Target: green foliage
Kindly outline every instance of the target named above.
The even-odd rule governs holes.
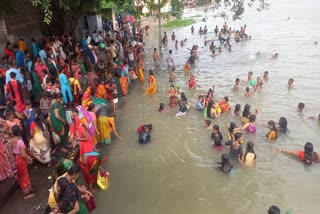
[[[158,13],[159,8],[163,8],[168,2],[171,2],[172,11],[168,13],[164,14],[160,14],[166,19],[168,19],[170,15],[179,19],[182,18],[184,7],[184,0],[160,0],[158,3],[158,0],[145,0],[144,2],[149,11],[150,12],[146,15],[148,16],[152,16],[151,15],[158,18],[159,14]]]
[[[175,20],[168,22],[162,25],[165,26],[163,27],[170,28],[183,27],[191,25],[196,23],[197,22],[193,19],[175,19]]]
[[[44,20],[43,18],[44,23],[48,24],[49,25],[51,23],[56,11],[59,10],[65,12],[71,12],[71,11],[79,14],[81,12],[85,12],[90,13],[97,12],[101,9],[100,6],[100,1],[102,0],[30,0],[33,6],[39,7],[44,14]]]
[[[8,15],[12,12],[14,11],[12,4],[10,0],[1,0],[0,3],[0,17],[4,17]]]
[[[213,8],[215,16],[219,16],[225,19],[229,19],[231,16],[233,20],[241,19],[245,11],[245,6],[254,7],[260,12],[264,10],[268,10],[270,5],[264,0],[217,0],[214,2],[216,2],[215,6]]]
[[[134,0],[120,0],[122,1],[117,1],[115,11],[116,14],[125,13],[130,13],[134,15],[136,19],[140,18],[140,14],[141,15],[137,9],[137,7],[135,5]]]

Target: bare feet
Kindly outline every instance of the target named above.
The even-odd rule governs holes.
[[[36,195],[34,193],[30,193],[25,195],[24,194],[23,199],[29,199],[34,197]]]

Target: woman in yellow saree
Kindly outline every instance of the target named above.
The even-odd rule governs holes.
[[[92,90],[91,91],[91,86],[89,86],[83,94],[82,99],[81,105],[86,109],[87,109],[92,102],[91,94]]]
[[[144,71],[143,66],[144,68],[143,61],[141,59],[137,59],[136,68],[136,73],[139,78],[140,81],[144,82],[144,77],[145,79],[144,75]]]
[[[149,70],[149,86],[146,90],[146,94],[155,94],[156,92],[156,80],[154,76],[154,74],[152,70]]]

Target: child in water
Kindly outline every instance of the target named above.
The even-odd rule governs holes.
[[[195,78],[193,74],[191,74],[189,78],[188,83],[190,89],[194,89],[195,88],[197,84]]]
[[[230,163],[229,156],[229,155],[225,153],[224,152],[221,156],[221,162],[217,163],[221,165],[217,168],[219,169],[223,172],[229,174],[231,171],[233,167],[234,166]]]
[[[249,87],[246,87],[245,91],[246,89],[245,96],[248,97],[249,97],[253,95],[253,92],[251,92]]]
[[[240,104],[236,104],[235,106],[234,115],[236,116],[240,116],[241,106]]]
[[[172,68],[172,69],[169,76],[169,82],[172,83],[174,82],[175,78],[175,68]]]
[[[140,134],[143,130],[144,126],[148,126],[149,131],[150,133],[153,127],[152,124],[147,124],[149,125],[140,125],[137,130],[137,133]]]
[[[268,121],[268,127],[270,130],[266,136],[269,140],[273,140],[277,138],[277,131],[275,122],[273,120],[269,120],[271,121]]]
[[[184,68],[185,73],[189,73],[191,70],[191,64],[190,60],[187,60],[185,65]]]
[[[256,159],[256,155],[253,148],[254,148],[254,144],[253,143],[249,141],[248,143],[247,141],[247,145],[246,150],[244,154],[242,159],[242,163],[247,164],[245,165],[250,165],[254,163]]]
[[[266,81],[269,80],[268,73],[268,71],[265,71],[263,75],[263,79]]]
[[[219,127],[218,125],[214,125],[213,127],[213,131],[211,135],[211,139],[213,140],[213,144],[216,149],[221,150],[222,148],[221,142],[223,138],[223,137],[220,131],[219,132]]]
[[[234,92],[238,92],[240,83],[240,79],[238,78],[236,78],[235,84],[233,88]]]
[[[302,113],[305,106],[305,104],[301,102],[298,104],[298,112]]]
[[[213,126],[211,124],[211,120],[205,120],[204,127],[205,128],[209,130],[213,128]]]
[[[288,81],[288,87],[290,90],[293,86],[294,79],[292,78],[291,77]]]
[[[157,111],[162,112],[166,111],[165,110],[164,104],[162,103],[160,103],[159,110]]]
[[[147,144],[150,140],[151,142],[150,131],[152,130],[150,130],[148,125],[144,125],[142,130],[139,134],[139,138],[138,142],[141,144]]]

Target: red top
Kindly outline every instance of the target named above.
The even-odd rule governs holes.
[[[304,152],[305,151],[301,150],[299,152],[299,159],[303,161],[304,159]]]
[[[143,125],[140,125],[137,130],[138,133],[140,134],[141,133],[143,129]]]

